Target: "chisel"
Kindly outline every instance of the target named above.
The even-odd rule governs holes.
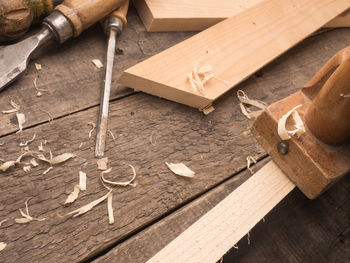
[[[0,91],[22,73],[24,72],[26,68],[31,55],[39,47],[53,38],[60,43],[62,43],[72,37],[77,37],[81,32],[108,15],[110,10],[114,10],[123,4],[126,0],[96,0],[92,1],[80,0],[65,0],[64,2],[56,7],[52,14],[44,19],[42,29],[36,34],[18,43],[3,47],[0,51]]]
[[[38,23],[52,12],[54,7],[63,2],[63,0],[30,0],[32,1],[24,0],[0,0],[0,41],[11,41],[17,39],[25,34],[32,24]]]
[[[96,157],[102,157],[104,154],[105,145],[107,129],[108,113],[110,93],[112,74],[114,58],[115,52],[116,40],[117,35],[121,33],[127,22],[126,17],[128,10],[129,4],[129,0],[127,0],[120,8],[107,17],[103,24],[105,32],[109,37],[108,41],[106,65],[106,70],[104,87],[101,102],[99,120],[97,131],[95,154]]]

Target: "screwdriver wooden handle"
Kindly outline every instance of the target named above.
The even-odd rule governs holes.
[[[111,10],[114,10],[125,2],[125,0],[70,0],[65,0],[64,2],[55,8],[55,9],[63,14],[71,23],[73,27],[73,34],[76,38],[81,32],[97,22],[109,14]]]
[[[129,6],[129,0],[126,0],[124,4],[121,6],[115,11],[111,14],[110,13],[109,17],[115,17],[120,19],[123,23],[123,27],[125,27],[127,23],[127,18],[126,18]]]
[[[57,0],[33,0],[29,1],[27,0],[0,0],[0,41],[8,41],[16,39],[23,35],[29,28],[31,24],[39,21],[51,13],[54,5]]]

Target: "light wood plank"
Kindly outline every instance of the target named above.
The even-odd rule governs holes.
[[[209,0],[198,0],[194,1],[182,0],[134,0],[134,4],[148,32],[190,31],[201,31],[221,21],[237,14],[255,5],[264,1],[265,0],[219,0],[215,1]],[[350,15],[335,17],[331,22],[325,25],[325,27],[350,27]]]
[[[123,85],[200,109],[208,107],[220,96],[296,44],[318,29],[327,22],[345,10],[350,6],[350,0],[331,1],[305,0],[282,1],[278,0],[266,0],[261,3],[198,34],[193,37],[158,54],[134,66],[123,72],[118,81]],[[192,88],[187,78],[188,74],[193,71],[193,66],[196,62],[213,66],[214,72],[217,77],[207,82],[204,95]]]
[[[148,263],[185,262],[189,263],[194,262],[216,262],[245,235],[274,207],[291,191],[296,187],[275,164],[271,161],[211,210],[148,261]]]

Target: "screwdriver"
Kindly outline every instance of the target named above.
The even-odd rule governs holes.
[[[122,5],[126,0],[65,0],[62,4],[58,5],[50,15],[44,19],[42,29],[36,34],[24,40],[12,45],[5,46],[0,49],[0,91],[17,78],[20,74],[24,72],[26,68],[31,55],[36,50],[49,40],[54,39],[60,43],[64,42],[70,38],[79,36],[81,32],[89,27],[109,14],[110,10],[114,10]]]
[[[120,8],[107,17],[107,18],[104,22],[104,29],[106,34],[109,35],[107,50],[106,69],[104,88],[102,93],[100,110],[98,127],[97,128],[97,134],[95,152],[95,157],[102,157],[104,154],[105,145],[107,130],[108,113],[110,93],[112,74],[115,51],[116,41],[116,37],[121,33],[127,22],[126,16],[128,11],[129,4],[129,0],[127,0]]]
[[[54,7],[64,1],[62,0],[30,0],[32,1],[24,0],[0,0],[0,41],[11,41],[17,39],[25,34],[31,25],[38,23],[52,12]]]

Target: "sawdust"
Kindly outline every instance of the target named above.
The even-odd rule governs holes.
[[[37,71],[40,71],[42,68],[41,64],[35,63],[34,64]]]

